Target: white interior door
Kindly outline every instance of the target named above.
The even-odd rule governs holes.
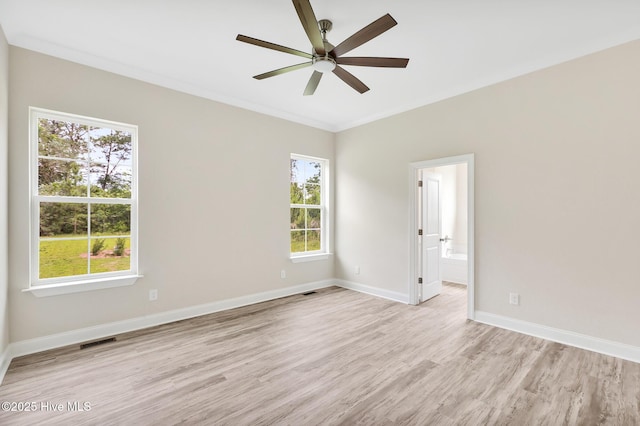
[[[441,230],[441,179],[439,175],[427,172],[422,172],[422,221],[421,268],[422,286],[420,298],[420,302],[427,300],[441,293],[442,288],[441,271],[440,265],[441,261],[441,246],[440,242]]]

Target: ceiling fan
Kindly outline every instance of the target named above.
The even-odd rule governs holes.
[[[332,72],[347,84],[357,91],[362,94],[370,90],[364,83],[339,65],[345,65],[377,67],[406,68],[409,59],[405,58],[371,57],[343,57],[342,55],[356,48],[390,29],[398,23],[388,14],[387,14],[363,28],[336,46],[331,45],[327,40],[326,33],[332,29],[332,22],[325,19],[317,20],[309,0],[292,0],[303,27],[312,45],[312,53],[305,52],[243,35],[239,34],[236,40],[262,47],[310,59],[310,61],[278,69],[254,76],[254,78],[260,80],[311,66],[314,70],[304,91],[304,96],[313,95],[324,73]]]

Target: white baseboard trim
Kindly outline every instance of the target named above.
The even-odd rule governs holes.
[[[370,286],[362,284],[344,280],[336,279],[334,281],[334,285],[347,289],[383,298],[390,300],[407,304],[409,303],[409,299],[407,294],[392,291]]]
[[[9,367],[10,363],[12,359],[11,352],[11,348],[9,344],[5,349],[0,356],[0,386],[2,383],[2,381]]]
[[[640,364],[640,347],[630,345],[555,328],[480,311],[475,311],[475,321],[505,329],[540,338],[587,350],[635,362]]]
[[[335,285],[333,280],[323,280],[254,294],[166,312],[95,326],[52,335],[11,343],[7,351],[10,359],[47,350],[98,339],[124,333],[182,320],[280,298]]]

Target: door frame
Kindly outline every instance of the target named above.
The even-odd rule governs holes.
[[[409,186],[410,190],[409,217],[409,281],[408,286],[409,304],[414,305],[419,304],[418,269],[419,256],[418,217],[418,210],[419,190],[418,183],[420,170],[423,169],[462,164],[467,164],[467,210],[467,236],[468,276],[467,293],[468,297],[467,304],[467,318],[471,320],[475,319],[475,238],[475,196],[474,192],[475,176],[475,155],[473,153],[462,155],[409,163]]]

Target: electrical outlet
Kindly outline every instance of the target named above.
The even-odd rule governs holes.
[[[355,274],[358,275],[359,275],[361,270],[359,265],[357,266],[355,266]]]
[[[284,270],[281,270],[280,277],[281,275],[281,279],[286,279],[286,270],[282,269]]]
[[[509,296],[509,303],[512,305],[519,305],[519,294],[517,293],[510,293]]]
[[[149,301],[154,301],[158,299],[158,290],[156,289],[152,289],[150,290],[149,291]]]

